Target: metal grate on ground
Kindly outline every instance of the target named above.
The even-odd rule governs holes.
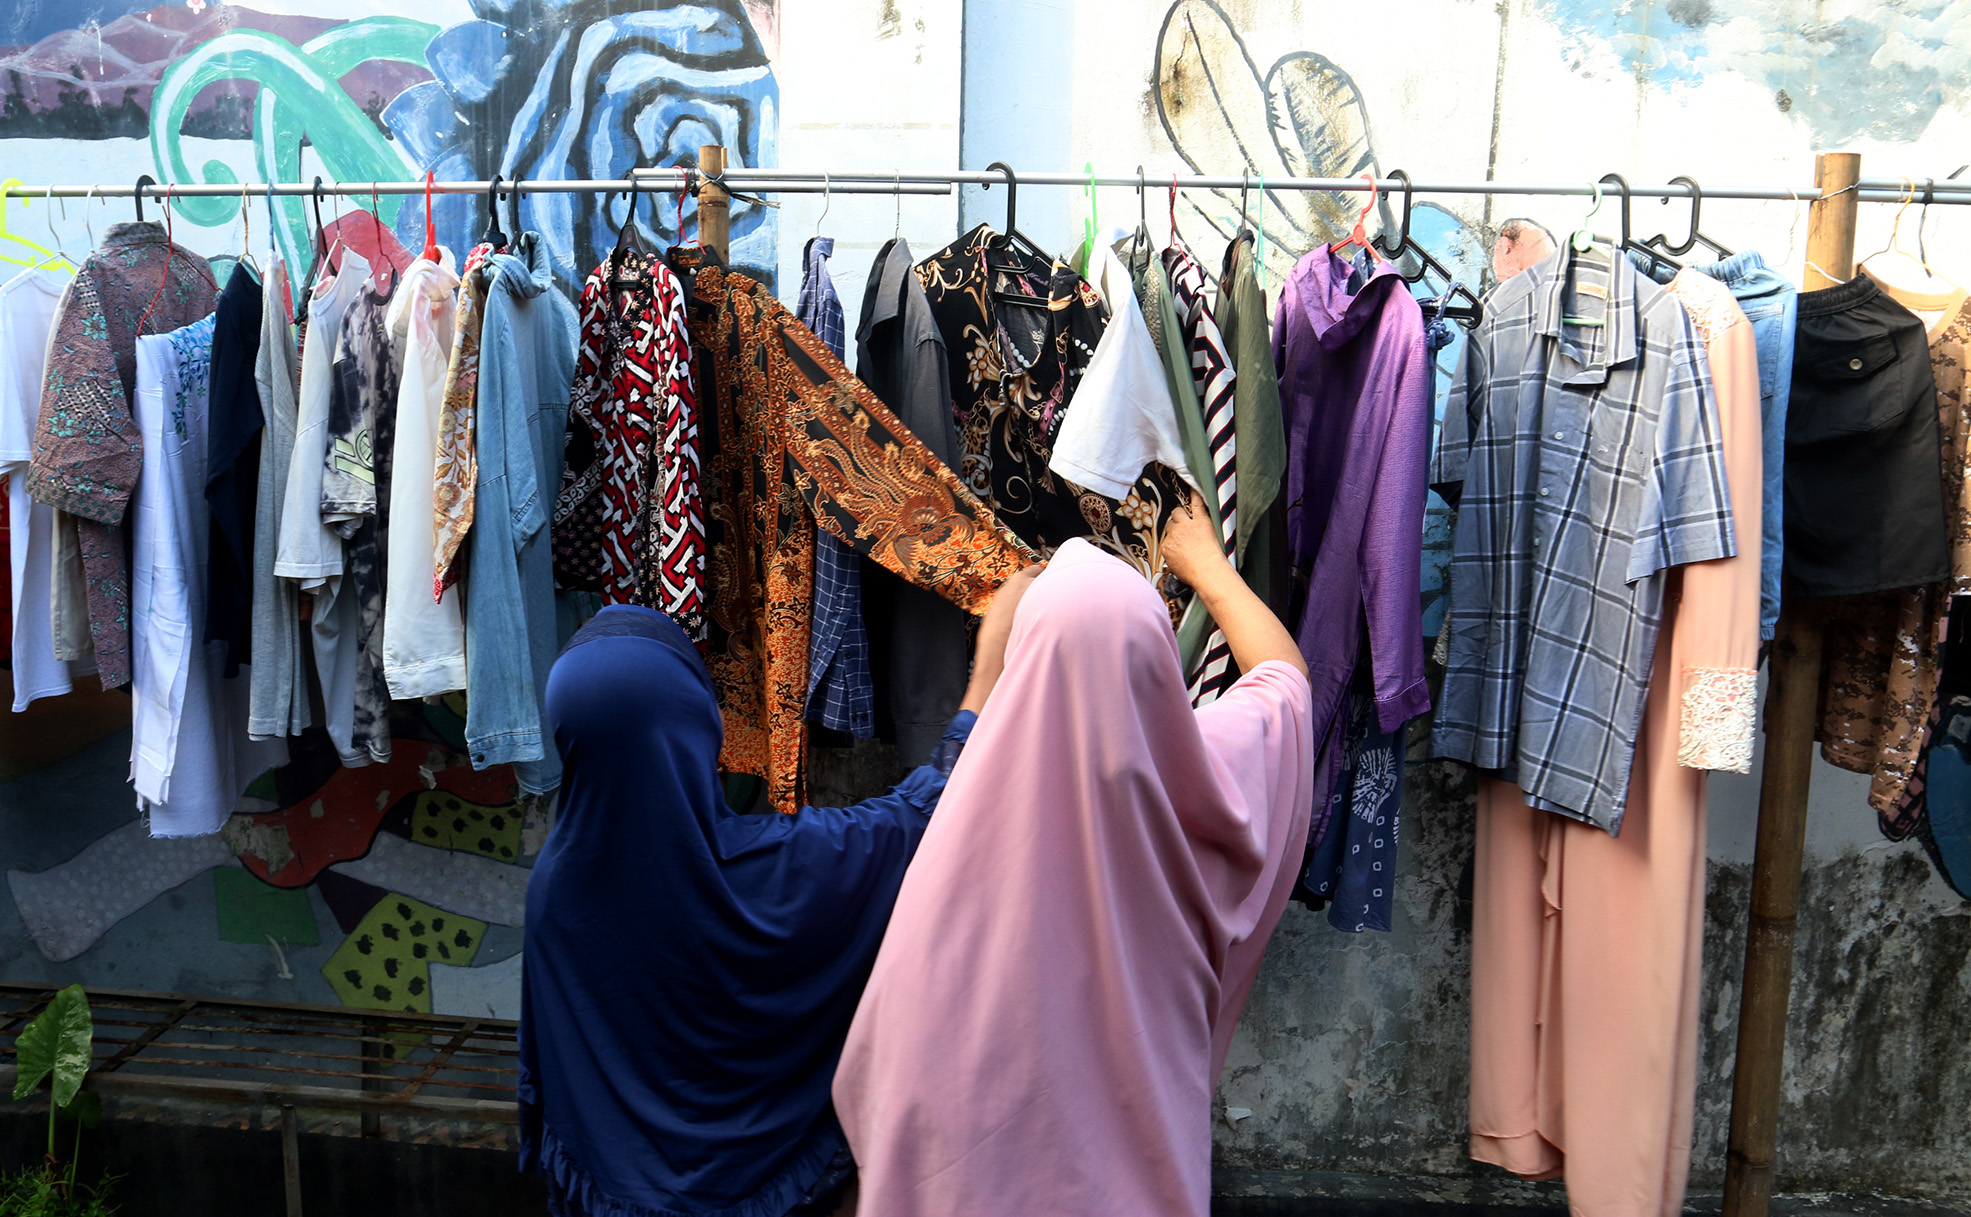
[[[95,1027],[94,1064],[87,1087],[105,1094],[188,1098],[212,1102],[310,1108],[362,1114],[368,1136],[378,1116],[398,1114],[450,1120],[516,1124],[517,1025],[508,1021],[100,989],[87,991]],[[10,1094],[15,1038],[57,991],[57,986],[0,981],[0,1077]]]

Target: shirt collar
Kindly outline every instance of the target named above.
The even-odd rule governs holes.
[[[1602,342],[1592,344],[1593,358],[1584,360],[1578,329],[1571,335],[1563,325],[1563,301],[1568,283],[1577,272],[1579,255],[1567,241],[1558,252],[1527,273],[1544,276],[1534,287],[1536,333],[1555,338],[1560,354],[1575,367],[1560,379],[1565,386],[1605,385],[1610,369],[1632,362],[1636,356],[1636,270],[1625,256],[1609,256],[1608,294],[1603,313]]]
[[[866,289],[863,329],[891,320],[903,312],[903,277],[911,272],[912,256],[906,241],[900,237],[891,239],[879,252],[869,280],[870,288]]]
[[[1289,291],[1298,298],[1302,313],[1323,348],[1334,351],[1349,342],[1380,313],[1386,293],[1402,282],[1396,267],[1386,260],[1375,259],[1368,277],[1357,292],[1349,295],[1347,285],[1352,269],[1348,261],[1335,254],[1325,243],[1301,258],[1290,278]]]
[[[100,245],[104,249],[137,247],[148,245],[161,245],[169,242],[164,226],[154,222],[144,221],[126,221],[114,224],[106,232]]]

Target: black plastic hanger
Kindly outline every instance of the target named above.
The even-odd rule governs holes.
[[[1024,277],[1039,274],[1051,276],[1053,258],[1018,230],[1016,222],[1017,178],[1011,167],[1002,161],[994,161],[987,167],[989,171],[1000,171],[1005,177],[1008,199],[1003,250],[1008,256],[1008,261],[996,262],[989,255],[986,262],[988,272],[1004,272]],[[1047,296],[1031,296],[1013,292],[993,291],[993,299],[1027,307],[1048,308]]]
[[[310,293],[326,266],[331,252],[321,214],[323,180],[319,175],[314,178],[311,193],[315,224],[314,257],[307,274],[303,279],[299,290],[294,293],[295,324],[300,325],[305,319]]]
[[[1684,184],[1690,191],[1691,213],[1688,235],[1681,244],[1672,244],[1664,232],[1647,239],[1644,244],[1672,255],[1683,255],[1701,243],[1720,259],[1731,257],[1733,252],[1700,231],[1702,192],[1696,180],[1686,175],[1670,178],[1671,185]]]
[[[640,186],[632,176],[632,188],[628,195],[629,206],[610,259],[613,272],[608,285],[613,289],[646,287],[647,278],[640,274],[624,272],[626,255],[645,253],[637,228],[636,206],[640,195]]]
[[[1406,284],[1419,284],[1430,274],[1436,274],[1446,285],[1446,293],[1453,302],[1445,302],[1441,296],[1423,303],[1438,314],[1474,327],[1483,319],[1483,308],[1479,297],[1463,284],[1459,277],[1415,241],[1410,232],[1413,191],[1409,175],[1401,169],[1391,169],[1385,175],[1402,183],[1401,219],[1398,234],[1393,242],[1386,234],[1377,235],[1370,243],[1376,251],[1396,266]],[[1415,262],[1415,270],[1405,269],[1405,259]]]
[[[480,238],[480,244],[490,244],[496,251],[505,247],[509,240],[500,226],[497,211],[497,198],[501,184],[505,179],[497,173],[488,186],[486,198],[487,225]]]
[[[143,202],[146,187],[157,187],[157,182],[150,174],[140,175],[136,182],[133,197],[135,208],[136,221],[140,223],[144,222]]]
[[[1649,273],[1653,279],[1657,270],[1666,267],[1673,272],[1681,270],[1683,265],[1648,243],[1636,240],[1633,235],[1631,213],[1632,198],[1630,188],[1624,177],[1617,173],[1608,173],[1599,178],[1600,184],[1613,185],[1619,197],[1619,239],[1616,244],[1616,256],[1632,252],[1647,259],[1650,264]],[[1669,248],[1669,253],[1682,253],[1688,246],[1681,248]]]

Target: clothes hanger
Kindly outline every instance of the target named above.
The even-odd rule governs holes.
[[[1609,173],[1600,178],[1601,183],[1614,185],[1619,193],[1619,232],[1618,253],[1632,252],[1649,260],[1652,279],[1657,268],[1667,266],[1674,273],[1683,269],[1683,265],[1654,248],[1648,243],[1636,241],[1632,236],[1631,215],[1632,194],[1626,179],[1618,173]],[[1682,253],[1684,249],[1675,249],[1670,252]],[[1660,235],[1651,241],[1662,239]]]
[[[1480,299],[1461,283],[1459,277],[1415,241],[1411,234],[1412,185],[1410,176],[1404,170],[1392,169],[1385,175],[1402,183],[1402,201],[1398,234],[1392,243],[1384,233],[1373,240],[1372,247],[1386,259],[1397,265],[1399,274],[1406,284],[1413,285],[1423,282],[1430,274],[1437,274],[1448,286],[1440,296],[1419,302],[1427,307],[1435,303],[1437,314],[1475,327],[1482,319],[1483,311]],[[1402,269],[1406,258],[1415,260],[1415,273]]]
[[[1875,260],[1890,254],[1898,255],[1908,263],[1920,269],[1927,281],[1917,289],[1933,293],[1941,283],[1946,290],[1955,291],[1958,286],[1935,271],[1923,260],[1903,249],[1900,244],[1900,227],[1904,216],[1916,195],[1916,185],[1913,178],[1904,177],[1905,187],[1893,223],[1888,243],[1881,249],[1857,262],[1857,269],[1869,269],[1874,276],[1885,283],[1889,282],[1889,275],[1884,271],[1871,266]]]
[[[6,199],[13,189],[24,184],[18,178],[7,178],[0,186],[0,239],[13,242],[41,256],[26,258],[0,253],[0,261],[31,268],[38,266],[41,258],[52,252],[39,245],[9,231],[6,221]]]
[[[133,193],[133,198],[137,223],[144,223],[143,205],[144,193],[147,186],[156,187],[158,183],[150,174],[144,174],[137,179]]]
[[[385,240],[380,218],[380,203],[378,198],[377,183],[373,180],[372,189],[372,206],[371,211],[378,254],[378,262],[389,268],[389,286],[384,295],[392,295],[399,284],[399,271],[385,254]],[[372,271],[372,283],[381,280],[382,267],[374,267]]]
[[[436,172],[428,169],[425,186],[425,200],[426,244],[419,258],[437,263],[442,262],[442,255],[436,239],[432,195]]]
[[[821,236],[822,225],[832,207],[832,182],[828,173],[824,170],[824,206],[817,218],[814,231],[810,239],[810,243]]]
[[[1016,223],[1017,179],[1011,167],[1001,160],[988,165],[988,171],[997,170],[1005,176],[1008,199],[1003,243],[1001,247],[1008,260],[996,263],[989,252],[985,261],[987,271],[1009,273],[1023,278],[1042,273],[1043,268],[1051,274],[1053,258],[1018,230]],[[1045,309],[1049,307],[1048,299],[1016,292],[995,290],[991,293],[994,300],[1024,307]]]
[[[1178,196],[1177,175],[1173,173],[1170,180],[1168,200],[1169,220],[1169,245],[1184,245],[1178,229],[1176,214],[1176,205]]]
[[[1373,259],[1382,260],[1382,254],[1374,245],[1366,233],[1365,224],[1366,217],[1375,209],[1378,199],[1379,189],[1374,172],[1360,175],[1369,185],[1368,202],[1359,212],[1351,232],[1343,239],[1330,245],[1330,254],[1339,254],[1350,246],[1358,246],[1368,251]],[[1262,218],[1263,222],[1264,189],[1262,176]]]
[[[503,179],[502,175],[496,173],[487,189],[486,200],[487,224],[480,238],[480,244],[490,244],[496,252],[506,247],[508,238],[500,227],[496,204],[498,192]]]
[[[321,290],[323,273],[333,273],[333,254],[343,245],[338,231],[332,245],[322,219],[323,179],[316,175],[311,189],[313,214],[316,226],[313,247],[313,259],[299,291],[294,292],[295,324],[300,325],[305,319],[308,299]]]
[[[524,193],[520,186],[520,178],[507,182],[508,221],[513,231],[512,241],[518,241],[526,232],[522,223],[520,208]]]
[[[73,270],[79,266],[65,251],[62,240],[53,223],[54,214],[53,205],[59,203],[65,225],[66,221],[65,200],[56,199],[54,183],[49,184],[46,196],[51,206],[45,213],[46,224],[60,262],[47,265],[58,267],[64,264]]]
[[[1681,244],[1671,244],[1666,233],[1660,233],[1647,239],[1643,244],[1671,255],[1682,255],[1689,252],[1698,244],[1703,244],[1719,260],[1733,256],[1733,251],[1705,234],[1700,227],[1702,191],[1695,179],[1685,174],[1670,179],[1670,185],[1685,185],[1690,192],[1691,214],[1688,236]],[[1662,200],[1666,205],[1669,201],[1667,196]]]
[[[1576,255],[1590,254],[1598,244],[1606,244],[1591,231],[1588,224],[1599,211],[1604,201],[1601,179],[1593,183],[1593,201],[1579,228],[1570,236],[1568,244]],[[1601,328],[1606,324],[1605,319],[1563,315],[1562,324],[1585,328]]]
[[[1598,243],[1598,239],[1589,227],[1589,223],[1599,211],[1604,201],[1601,180],[1593,183],[1593,196],[1592,203],[1581,224],[1570,236],[1569,243],[1576,253],[1587,253]]]
[[[1085,188],[1085,196],[1089,211],[1084,221],[1084,236],[1083,249],[1092,254],[1099,229],[1096,189],[1092,161],[1085,161],[1084,170],[1087,174],[1087,182]]]
[[[632,188],[628,195],[628,209],[609,259],[612,270],[608,285],[613,290],[643,288],[647,283],[647,276],[624,270],[632,255],[641,255],[645,252],[637,230],[636,207],[640,194],[640,186],[632,175]]]
[[[1146,258],[1154,250],[1147,226],[1146,182],[1144,166],[1139,163],[1137,192],[1139,207],[1139,226],[1130,237],[1131,259],[1132,265],[1138,257]]]
[[[264,272],[255,258],[251,249],[250,203],[247,192],[248,188],[246,183],[242,182],[240,200],[239,217],[242,227],[241,252],[236,262],[250,266],[257,280],[264,281]]]
[[[895,173],[894,191],[895,209],[895,222],[893,232],[893,240],[901,239],[901,193],[900,170]]]

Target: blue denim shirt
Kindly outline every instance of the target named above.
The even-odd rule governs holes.
[[[1693,268],[1715,277],[1730,289],[1751,324],[1757,350],[1761,397],[1763,478],[1762,489],[1761,640],[1773,639],[1780,606],[1780,574],[1783,555],[1783,476],[1786,422],[1794,356],[1797,293],[1794,285],[1767,268],[1758,252],[1745,252],[1712,264],[1693,264]]]
[[[551,265],[538,233],[526,233],[508,253],[490,259],[475,422],[478,471],[466,596],[467,700],[466,741],[475,769],[513,762],[521,790],[537,794],[558,788],[562,761],[544,731],[546,680],[560,643],[547,523],[551,501],[561,479],[565,425],[576,360],[577,318],[572,306],[553,286]]]

